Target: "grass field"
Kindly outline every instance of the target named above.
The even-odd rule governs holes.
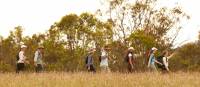
[[[168,74],[152,73],[135,73],[131,74],[111,73],[106,74],[100,73],[95,74],[87,73],[55,73],[51,72],[53,73],[43,73],[39,74],[31,73],[18,74],[10,73],[1,73],[0,76],[0,87],[200,87],[200,73],[194,73],[196,72],[190,73],[172,73]]]

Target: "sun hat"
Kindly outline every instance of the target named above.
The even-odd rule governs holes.
[[[155,47],[153,47],[152,50],[159,50]]]
[[[128,50],[134,50],[134,48],[133,47],[129,47]]]
[[[27,48],[27,46],[25,45],[21,45],[21,48]]]

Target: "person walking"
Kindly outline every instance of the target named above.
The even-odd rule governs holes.
[[[90,49],[86,58],[86,67],[89,73],[90,72],[94,72],[95,74],[96,70],[94,66],[94,60],[93,55],[96,50],[94,49]]]
[[[110,72],[109,63],[109,57],[108,52],[110,48],[108,46],[104,46],[106,47],[102,48],[101,53],[100,59],[101,59],[100,63],[100,67],[102,72]]]
[[[125,57],[126,60],[125,60],[127,64],[127,69],[129,73],[133,72],[133,71],[135,67],[134,68],[135,63],[135,59],[134,52],[133,53],[134,49],[135,48],[131,47],[127,49],[129,50],[128,51],[126,55],[126,59]]]
[[[151,49],[149,60],[148,63],[148,68],[152,71],[157,71],[157,69],[155,65],[155,63],[162,65],[164,65],[162,63],[158,62],[155,58],[155,53],[156,53],[158,49],[154,47]]]
[[[24,71],[25,67],[26,58],[25,53],[25,52],[27,48],[27,46],[26,45],[22,45],[20,51],[17,56],[17,60],[16,69],[16,73],[18,73]]]
[[[163,73],[170,72],[169,67],[169,59],[173,57],[174,55],[174,53],[169,56],[169,52],[168,51],[164,51],[161,56],[158,57],[158,61],[163,64],[161,65],[159,64],[157,65],[160,70],[161,68],[161,70]]]
[[[34,61],[35,69],[36,73],[38,73],[42,71],[43,71],[43,67],[44,65],[43,61],[44,55],[44,47],[43,46],[39,46],[35,53],[34,57]]]

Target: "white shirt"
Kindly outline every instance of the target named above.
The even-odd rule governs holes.
[[[108,58],[104,59],[102,59],[100,65],[101,66],[108,66]]]
[[[34,61],[36,64],[42,64],[42,58],[41,60],[42,56],[39,50],[38,50],[35,52]]]
[[[107,56],[107,54],[105,50],[102,50],[101,56]]]
[[[128,55],[129,58],[133,56],[130,52]]]
[[[25,52],[21,51],[19,53],[19,58],[18,63],[24,63],[26,58],[24,55],[24,53]]]
[[[108,55],[106,51],[104,50],[102,50],[101,57],[101,61],[100,66],[108,66]]]
[[[163,57],[163,62],[166,68],[167,67],[169,66],[168,59],[170,58],[166,57]]]

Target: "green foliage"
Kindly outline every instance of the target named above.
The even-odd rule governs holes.
[[[198,71],[200,70],[199,65],[200,67],[200,54],[199,56],[200,52],[200,46],[196,43],[190,43],[188,44],[187,44],[178,49],[177,53],[176,54],[172,60],[172,64],[171,67],[176,68],[174,69],[189,71],[189,70]]]

